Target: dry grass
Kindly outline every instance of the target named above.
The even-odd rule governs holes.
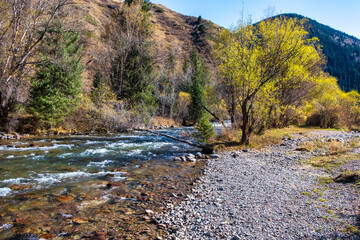
[[[160,117],[159,115],[158,117],[154,117],[152,120],[154,126],[157,127],[167,127],[179,125],[172,119],[168,118]]]
[[[294,134],[305,134],[312,131],[318,131],[318,128],[307,128],[292,126],[280,129],[272,129],[268,130],[262,135],[252,135],[250,139],[250,145],[248,146],[240,145],[241,135],[241,131],[232,129],[228,131],[223,132],[221,136],[216,137],[211,144],[214,146],[215,150],[240,150],[244,149],[248,147],[252,149],[261,149],[271,145],[279,145],[282,141],[283,137],[290,137]]]
[[[307,128],[292,126],[289,127],[280,129],[271,129],[266,131],[265,134],[261,135],[253,135],[251,138],[250,143],[251,141],[250,147],[256,149],[261,149],[267,146],[280,144],[282,141],[283,137],[288,137],[288,138],[292,137],[293,134],[298,134],[305,135],[310,132],[321,130],[317,128]]]
[[[358,160],[360,157],[360,155],[359,154],[355,154],[345,153],[346,154],[336,155],[318,156],[311,158],[308,162],[311,166],[316,167],[324,168],[329,169],[334,167],[338,167],[349,162],[349,161]]]

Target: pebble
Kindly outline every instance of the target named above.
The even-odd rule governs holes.
[[[168,231],[167,239],[229,239],[234,240],[245,239],[360,239],[355,235],[350,235],[342,230],[349,224],[356,226],[356,213],[358,205],[358,201],[355,188],[345,184],[337,185],[340,189],[319,185],[319,177],[328,174],[319,169],[302,167],[300,160],[307,159],[319,153],[309,152],[293,152],[303,143],[311,138],[302,137],[284,138],[283,146],[277,145],[268,147],[262,152],[250,152],[250,148],[247,153],[224,153],[211,155],[203,175],[197,181],[192,194],[187,196],[185,200],[176,206],[168,203],[168,210],[155,216],[159,224],[165,224]],[[341,136],[336,135],[328,136],[334,138],[340,137],[345,141],[356,135],[340,132]],[[332,210],[336,217],[332,217],[328,210]],[[317,194],[314,189],[320,189],[321,195]],[[221,164],[215,159],[222,158]],[[320,200],[325,199],[325,203]]]

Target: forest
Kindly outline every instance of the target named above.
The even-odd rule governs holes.
[[[354,84],[359,76],[354,73],[341,72],[343,81],[341,89],[336,78],[329,75],[337,69],[326,64],[335,58],[325,58],[326,46],[322,48],[318,39],[305,29],[306,20],[281,16],[270,18],[255,24],[244,21],[232,30],[219,28],[211,48],[216,68],[211,70],[195,46],[185,57],[180,57],[180,49],[175,44],[168,53],[159,58],[157,48],[159,44],[154,37],[154,24],[150,19],[154,7],[149,0],[125,0],[117,9],[112,9],[111,20],[102,33],[102,38],[108,40],[108,52],[103,54],[103,59],[92,72],[90,87],[83,86],[85,71],[92,59],[83,52],[83,38],[91,36],[91,32],[82,31],[76,24],[68,24],[72,13],[68,10],[74,3],[68,0],[17,0],[13,1],[0,1],[0,131],[11,133],[44,134],[60,134],[120,132],[139,127],[152,128],[156,119],[161,119],[168,128],[172,124],[196,126],[202,141],[209,142],[214,136],[210,122],[216,120],[231,120],[231,132],[241,131],[238,141],[248,145],[253,134],[262,134],[267,129],[285,127],[291,125],[305,125],[329,128],[356,129],[360,121],[359,94],[356,90],[351,90],[348,83]],[[192,24],[194,29],[193,36],[197,39],[205,38],[208,30],[200,16]],[[161,13],[162,9],[156,6],[156,12]],[[89,23],[95,20],[88,16]]]

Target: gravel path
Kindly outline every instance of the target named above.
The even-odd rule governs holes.
[[[267,152],[229,153],[220,154],[220,158],[210,160],[204,174],[198,181],[192,195],[188,196],[186,200],[176,207],[169,206],[170,210],[158,216],[159,222],[168,225],[169,239],[279,239],[360,239],[359,235],[351,234],[342,230],[350,225],[359,226],[359,196],[358,189],[352,185],[335,183],[319,185],[319,177],[328,176],[325,172],[302,164],[302,160],[310,157],[315,153],[292,152],[301,142],[307,140],[303,138],[286,139],[281,146],[273,146],[267,149]],[[328,133],[329,137],[338,137],[346,140],[355,136],[355,134],[337,133]]]

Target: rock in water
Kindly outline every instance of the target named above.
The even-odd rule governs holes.
[[[195,157],[191,158],[192,157],[186,157],[186,161],[191,162],[196,162],[196,158]]]
[[[154,212],[151,210],[145,210],[146,214],[151,215],[149,216],[154,215]]]
[[[240,238],[239,237],[235,235],[235,236],[232,237],[231,240],[240,240]]]
[[[195,157],[201,159],[203,158],[203,154],[199,152],[195,154]]]

